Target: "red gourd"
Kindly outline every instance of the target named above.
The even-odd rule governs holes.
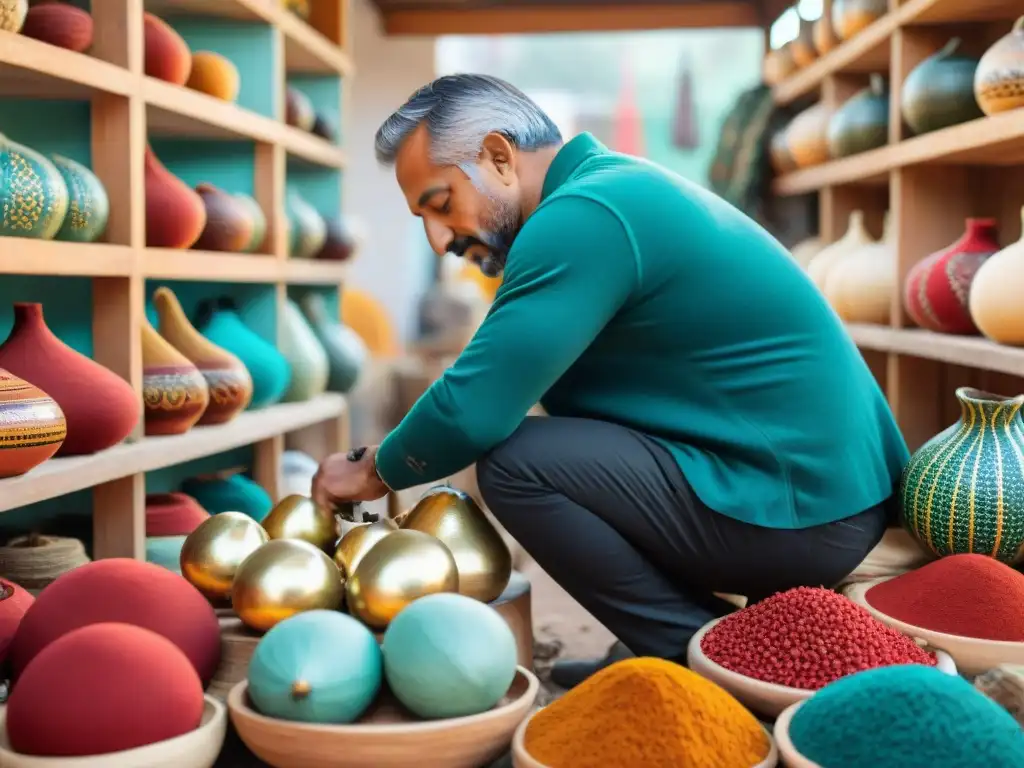
[[[20,33],[24,35],[57,46],[77,52],[84,52],[91,47],[93,40],[93,20],[89,13],[79,8],[60,2],[44,2],[30,8]]]
[[[145,153],[146,205],[146,246],[179,249],[189,248],[200,238],[207,221],[207,214],[202,198],[186,184],[171,173],[158,159],[148,144]]]
[[[144,13],[144,70],[146,75],[182,86],[188,81],[192,65],[192,54],[183,38],[167,23],[150,13]]]
[[[6,661],[9,646],[17,632],[18,628],[23,617],[34,601],[32,594],[13,582],[0,578],[0,665]]]
[[[175,492],[171,493],[149,494],[146,498],[146,535],[150,537],[175,536],[188,535],[205,520],[211,516],[193,497],[183,493]]]

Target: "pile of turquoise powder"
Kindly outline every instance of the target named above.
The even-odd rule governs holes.
[[[976,690],[965,680],[922,665],[896,665],[862,672],[841,679],[825,687],[801,705],[790,722],[789,735],[794,747],[802,756],[826,768],[1005,768],[1024,766],[1024,731],[1008,712]]]

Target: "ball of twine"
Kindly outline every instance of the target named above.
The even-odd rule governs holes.
[[[4,546],[0,547],[0,576],[15,582],[31,593],[35,595],[64,573],[90,561],[82,542],[73,538],[35,534],[13,538]]]

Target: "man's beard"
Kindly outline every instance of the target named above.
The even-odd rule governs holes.
[[[482,273],[488,277],[496,278],[501,276],[506,264],[508,253],[521,227],[521,220],[518,210],[511,204],[495,200],[493,210],[488,222],[488,228],[478,237],[467,236],[454,238],[447,251],[464,258],[469,250],[474,247],[485,252],[478,265]]]

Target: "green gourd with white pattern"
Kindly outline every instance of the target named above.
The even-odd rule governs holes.
[[[984,554],[1011,565],[1020,562],[1024,543],[1024,422],[1021,417],[1024,395],[1008,398],[969,388],[955,390],[963,412],[957,422],[925,443],[912,457],[902,475],[900,490],[902,524],[928,550],[939,556],[966,553]]]
[[[55,154],[50,157],[66,184],[69,195],[68,211],[63,223],[56,236],[57,241],[92,242],[98,239],[106,229],[109,216],[109,200],[104,186],[91,170],[76,162],[65,157]]]
[[[15,142],[0,134],[0,235],[49,240],[54,238],[63,224],[69,205],[68,189],[62,176],[53,163],[36,151]]]

